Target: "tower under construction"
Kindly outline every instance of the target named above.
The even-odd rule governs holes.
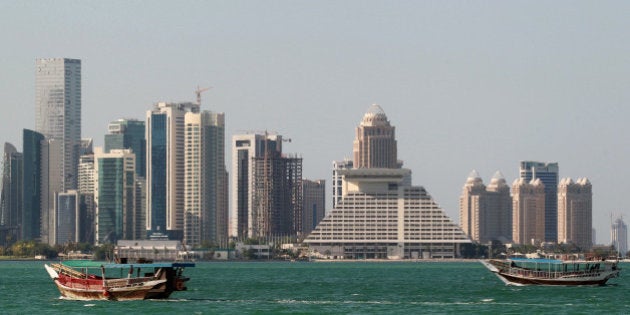
[[[233,136],[233,143],[232,188],[233,187],[230,235],[241,238],[264,238],[284,236],[296,236],[301,229],[302,215],[302,158],[295,155],[287,156],[282,154],[282,142],[287,140],[280,135],[258,132]]]

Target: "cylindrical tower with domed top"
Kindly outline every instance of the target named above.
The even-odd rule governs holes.
[[[356,131],[356,136],[353,147],[354,168],[398,168],[397,157],[397,143],[395,137],[395,127],[391,126],[383,109],[378,105],[374,104],[368,109]]]

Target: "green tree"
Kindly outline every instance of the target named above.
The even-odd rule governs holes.
[[[97,260],[107,260],[112,258],[113,256],[113,252],[115,245],[113,244],[105,244],[98,246],[94,247],[94,259]]]

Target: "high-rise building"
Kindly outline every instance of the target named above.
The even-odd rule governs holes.
[[[7,246],[20,239],[20,227],[22,224],[22,205],[23,199],[22,195],[23,189],[22,175],[23,171],[23,156],[11,143],[5,143],[2,161],[2,179],[0,183],[0,244]]]
[[[380,107],[374,105],[365,115],[363,120],[357,131],[357,139],[354,143],[355,159],[353,169],[339,169],[337,174],[341,176],[342,197],[304,241],[313,252],[325,257],[359,259],[364,258],[451,258],[459,256],[460,245],[471,241],[437,204],[422,186],[411,186],[411,170],[401,168],[401,164],[396,159],[396,143],[393,126],[390,126],[384,113]],[[362,128],[368,126],[380,126],[383,128]]]
[[[134,239],[142,239],[146,238],[146,199],[146,163],[147,159],[146,152],[147,148],[146,143],[146,133],[145,122],[134,119],[119,119],[110,123],[108,127],[108,133],[104,138],[104,152],[107,153],[113,150],[130,150],[135,156],[136,184],[135,182],[136,191],[135,212],[137,216],[134,222],[137,226],[133,227],[134,233],[141,233],[134,236]]]
[[[135,154],[128,149],[124,150],[112,150],[105,154],[101,148],[96,148],[95,153],[95,183],[96,223],[95,240],[96,244],[113,243],[120,239],[125,239],[129,240],[140,239],[146,230],[136,231],[137,221],[142,216],[135,205],[136,195]]]
[[[60,141],[61,161],[62,167],[58,175],[62,184],[62,188],[59,192],[76,188],[78,179],[77,170],[81,140],[81,61],[77,59],[58,58],[36,59],[36,131],[43,134],[46,138]],[[54,191],[49,194],[54,195]]]
[[[55,218],[57,217],[55,206],[57,201],[57,194],[65,191],[63,177],[64,168],[63,145],[63,141],[55,139],[44,139],[41,145],[41,172],[42,196],[40,208],[41,210],[41,241],[50,245],[56,245],[57,235],[56,237],[57,225]]]
[[[43,135],[32,130],[24,129],[23,134],[23,203],[21,237],[22,240],[41,240],[41,226],[40,221],[42,213],[42,201],[47,197],[42,190],[43,185],[42,166],[42,154],[44,139]]]
[[[342,176],[339,172],[340,170],[353,169],[353,161],[348,159],[343,159],[345,160],[333,161],[333,165],[332,172],[333,170],[332,179],[332,208],[335,208],[337,203],[342,200]]]
[[[384,112],[379,105],[374,104],[369,108],[356,130],[356,137],[354,141],[353,150],[354,161],[353,164],[354,168],[398,168],[397,153],[397,143],[395,137],[395,127],[391,125]]]
[[[207,110],[200,113],[188,112],[185,116],[185,176],[184,243],[189,246],[198,246],[205,242],[211,244],[227,244],[228,216],[227,193],[227,175],[225,165],[224,143],[225,139],[225,119],[223,113],[214,113]]]
[[[308,180],[304,179],[302,182],[303,186],[302,193],[303,191],[302,221],[302,228],[300,235],[303,237],[309,234],[325,216],[325,180]]]
[[[83,242],[93,244],[95,235],[95,220],[96,206],[94,198],[95,196],[95,173],[94,154],[91,150],[80,156],[79,171],[78,191],[80,200],[79,227],[78,237],[80,242]]]
[[[149,237],[158,238],[166,236],[174,240],[183,240],[184,219],[185,161],[185,113],[190,112],[197,113],[201,110],[199,104],[189,103],[168,103],[160,102],[151,110],[147,112],[146,131],[146,137],[147,171],[146,175],[147,205],[146,227]]]
[[[41,161],[42,165],[42,192],[43,196],[41,204],[41,241],[52,245],[56,244],[57,230],[55,206],[57,195],[68,190],[76,189],[78,178],[78,166],[81,143],[81,61],[76,59],[58,58],[36,59],[36,131],[44,135],[47,141],[43,146]]]
[[[80,224],[79,220],[80,216],[80,200],[78,191],[74,190],[70,190],[63,193],[58,193],[56,201],[55,210],[56,217],[55,218],[55,244],[63,244],[71,242],[79,242],[79,230]]]
[[[558,212],[558,201],[557,194],[559,170],[558,163],[547,163],[531,161],[520,161],[520,178],[524,179],[527,183],[534,179],[540,179],[544,185],[545,189],[545,207],[544,214],[545,236],[544,241],[549,242],[557,242]]]
[[[463,232],[474,241],[479,242],[481,237],[481,232],[482,228],[480,223],[481,219],[485,214],[484,199],[484,195],[486,188],[481,178],[477,172],[474,169],[469,175],[465,184],[462,190],[462,194],[460,197],[460,226]]]
[[[611,227],[611,245],[616,249],[619,256],[624,258],[628,252],[628,231],[627,226],[624,221],[622,217],[617,217]]]
[[[460,199],[460,225],[463,231],[475,242],[485,243],[496,240],[505,243],[510,242],[512,238],[512,199],[510,195],[510,189],[501,173],[497,171],[491,181],[490,185],[485,186],[477,171],[473,171],[469,176],[465,185],[464,185]]]
[[[263,133],[253,133],[233,136],[232,173],[232,188],[231,235],[241,238],[249,238],[287,236],[296,236],[301,229],[302,185],[302,158],[295,156],[283,156],[282,151],[282,135]]]
[[[592,186],[587,178],[582,178],[574,182],[569,178],[561,179],[558,189],[558,243],[574,244],[585,251],[590,249],[592,245]]]
[[[514,181],[512,188],[513,210],[512,216],[513,220],[513,234],[512,232],[513,241],[517,244],[527,244],[538,245],[545,241],[545,186],[539,178],[534,179],[529,182],[522,178]]]
[[[146,168],[146,150],[145,127],[145,122],[134,119],[120,119],[110,123],[108,127],[109,134],[106,134],[104,138],[104,151],[107,153],[114,149],[131,149],[136,156],[136,172],[138,176],[145,178]]]
[[[513,207],[512,198],[510,188],[501,172],[497,171],[493,176],[490,183],[486,188],[486,196],[487,202],[486,204],[488,215],[486,216],[485,229],[486,234],[489,240],[498,240],[504,243],[512,241]]]

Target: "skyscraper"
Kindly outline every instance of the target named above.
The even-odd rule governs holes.
[[[36,131],[42,134],[48,139],[60,140],[61,160],[62,167],[59,174],[63,190],[75,189],[77,185],[77,169],[79,158],[79,150],[81,142],[81,61],[76,59],[56,58],[49,59],[36,59]]]
[[[205,242],[213,244],[227,244],[228,216],[227,193],[227,176],[225,166],[224,144],[225,140],[225,119],[223,113],[214,113],[207,110],[200,113],[188,112],[185,116],[185,174],[184,243],[189,246],[197,246]]]
[[[42,207],[43,199],[48,197],[42,193],[43,184],[42,171],[42,147],[45,140],[43,135],[31,130],[23,129],[23,157],[24,161],[23,168],[23,203],[21,237],[22,240],[40,240],[41,236],[41,223]]]
[[[23,189],[22,177],[23,167],[23,156],[11,143],[5,143],[2,161],[2,178],[0,184],[0,244],[7,246],[20,239],[20,227],[22,223],[22,205],[23,199],[22,195]]]
[[[56,205],[57,194],[77,188],[79,155],[81,144],[81,61],[77,59],[57,58],[42,59],[36,59],[36,131],[44,135],[46,142],[42,147],[41,165],[42,177],[41,230],[41,241],[53,245],[57,243]]]
[[[368,258],[390,258],[394,259],[411,258],[451,258],[459,256],[460,245],[471,241],[437,204],[423,187],[411,185],[411,170],[401,168],[396,158],[396,143],[393,130],[380,106],[372,106],[357,129],[357,139],[354,143],[355,153],[354,169],[337,169],[337,174],[341,176],[341,199],[336,204],[335,208],[330,211],[304,241],[312,251],[326,257],[359,259]],[[383,128],[363,128],[369,126],[380,126]]]
[[[628,245],[627,226],[624,221],[622,217],[618,217],[614,222],[611,227],[611,242],[613,247],[617,250],[619,257],[626,257],[628,250]]]
[[[90,152],[85,152],[86,154],[81,155],[79,165],[79,174],[78,191],[80,200],[79,225],[79,232],[78,237],[80,242],[94,243],[95,231],[95,220],[96,206],[94,198],[95,198],[95,173],[94,154],[91,149]]]
[[[513,241],[517,244],[527,244],[538,245],[545,241],[545,186],[540,179],[537,178],[527,183],[525,179],[521,178],[514,181],[512,188],[513,210],[512,216],[513,222],[513,234],[512,232]]]
[[[55,224],[55,244],[64,244],[70,242],[78,242],[80,222],[79,223],[80,204],[79,193],[75,190],[70,190],[63,193],[58,193],[55,207],[56,211]]]
[[[484,199],[484,195],[486,188],[482,180],[477,172],[474,169],[469,175],[463,188],[460,198],[460,226],[463,232],[471,238],[471,240],[479,242],[481,237],[481,217],[485,215]]]
[[[63,141],[49,138],[42,141],[41,148],[41,182],[42,186],[41,213],[41,241],[50,245],[56,245],[56,238],[57,224],[55,218],[57,217],[55,205],[57,201],[57,194],[67,191],[64,188],[63,174],[64,170]]]
[[[147,151],[147,227],[149,236],[161,237],[165,235],[174,240],[183,240],[184,219],[185,161],[185,114],[189,112],[198,113],[200,109],[199,104],[189,103],[168,103],[160,102],[151,110],[147,112],[146,133]]]
[[[557,233],[558,221],[558,203],[557,193],[559,170],[558,163],[547,163],[531,161],[520,161],[520,178],[524,179],[527,183],[534,179],[540,179],[544,185],[545,189],[545,205],[544,216],[545,234],[544,241],[549,242],[557,242],[558,232]]]
[[[512,199],[510,195],[510,189],[501,173],[497,171],[492,178],[490,185],[486,187],[476,171],[472,171],[465,184],[460,199],[460,225],[463,231],[473,240],[482,243],[486,243],[490,241],[497,240],[505,243],[512,240]]]
[[[136,198],[135,173],[135,156],[130,149],[122,150],[112,150],[108,153],[104,153],[101,148],[96,148],[95,153],[95,177],[96,225],[95,240],[96,244],[113,243],[120,239],[139,239],[146,230],[136,231],[136,222],[142,216],[135,205]]]
[[[283,140],[281,135],[270,134],[266,133],[253,133],[233,136],[232,192],[231,235],[242,238],[285,236],[296,236],[301,229],[302,217],[302,158],[295,156],[283,156],[282,151],[282,144]]]
[[[302,193],[303,191],[302,221],[302,228],[300,235],[305,236],[309,234],[325,216],[325,180],[308,180],[304,179]]]
[[[397,143],[395,137],[395,127],[391,126],[389,121],[382,108],[378,105],[374,104],[368,109],[359,125],[356,129],[356,137],[353,144],[354,168],[398,168],[397,153]]]
[[[513,227],[512,229],[513,220],[512,216],[513,212],[512,196],[511,195],[510,188],[501,172],[497,171],[493,176],[490,183],[486,188],[486,196],[488,200],[486,206],[488,210],[488,214],[486,218],[486,232],[489,240],[498,240],[504,243],[509,242],[513,239],[512,237]]]
[[[558,243],[574,244],[584,251],[589,250],[592,245],[592,185],[587,178],[578,179],[575,183],[569,178],[561,179],[558,189]]]
[[[136,172],[138,176],[145,178],[146,168],[146,150],[145,127],[145,122],[134,119],[120,119],[110,123],[108,127],[109,134],[106,134],[104,138],[104,150],[106,154],[113,149],[131,149],[136,156]]]

